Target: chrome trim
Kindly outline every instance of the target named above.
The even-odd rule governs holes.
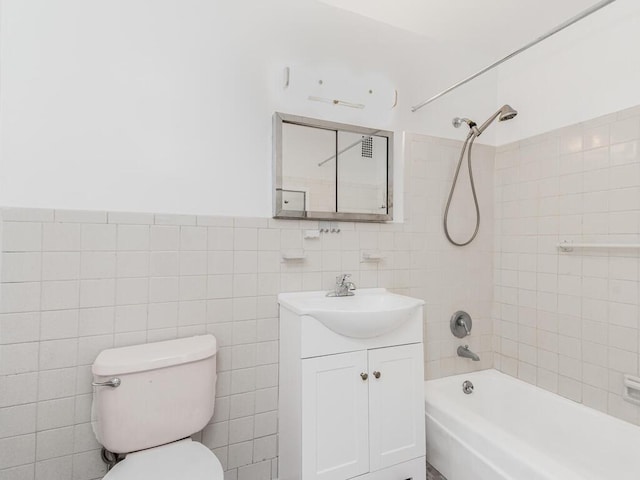
[[[470,316],[467,312],[463,311],[457,311],[451,316],[450,321],[450,328],[453,335],[458,338],[463,338],[471,334],[472,324],[472,320]]]
[[[583,11],[577,15],[558,25],[546,33],[494,63],[473,74],[430,98],[411,107],[411,111],[415,112],[421,108],[471,81],[525,51],[546,39],[556,34],[592,14],[614,2],[616,0],[604,0]]]
[[[457,355],[464,358],[468,358],[474,361],[478,361],[480,360],[479,356],[470,350],[468,345],[464,345],[466,346],[459,346],[457,349]]]
[[[96,387],[100,387],[104,386],[116,388],[120,386],[122,382],[120,378],[114,377],[107,381],[103,382],[92,382],[92,386]]]
[[[371,222],[384,222],[393,220],[393,196],[394,132],[390,131],[340,123],[277,112],[273,116],[273,124],[272,153],[273,157],[272,166],[273,189],[272,210],[274,218],[292,219],[348,221]],[[283,187],[282,170],[282,123],[289,123],[333,130],[338,130],[370,136],[387,137],[387,214],[369,213],[325,212],[282,210],[282,191]]]
[[[462,385],[462,389],[465,394],[469,394],[473,393],[474,387],[473,383],[471,381],[465,380]]]
[[[334,290],[330,291],[325,295],[328,297],[338,297],[353,296],[355,295],[354,290],[356,290],[356,285],[348,279],[351,279],[351,274],[344,274],[336,276],[336,283],[334,287]]]

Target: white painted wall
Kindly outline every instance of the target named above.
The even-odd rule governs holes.
[[[408,107],[443,88],[486,60],[478,57],[467,63],[450,60],[455,55],[428,39],[310,0],[235,1],[187,0],[113,0],[105,3],[77,0],[0,0],[0,204],[14,206],[122,210],[250,216],[270,216],[271,115],[276,110],[387,129],[416,131],[459,139],[464,133],[451,127],[450,118],[462,114],[483,117],[495,109],[495,79],[490,76],[415,115]],[[346,71],[353,76],[379,75],[399,89],[399,107],[375,118],[367,112],[290,99],[281,93],[282,68],[288,64]]]
[[[498,93],[499,103],[509,103],[521,113],[516,120],[504,124],[496,130],[498,146],[640,104],[640,3],[636,0],[618,0],[605,8],[503,65],[499,70]]]

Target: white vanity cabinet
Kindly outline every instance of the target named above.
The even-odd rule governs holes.
[[[288,297],[302,294],[281,294],[280,299],[280,379],[279,412],[279,480],[345,480],[353,478],[360,480],[422,480],[426,479],[425,466],[424,396],[422,326],[422,304],[419,300],[405,322],[391,332],[371,338],[352,338],[337,334],[287,301]]]

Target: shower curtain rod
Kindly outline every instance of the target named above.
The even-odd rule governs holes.
[[[488,66],[432,97],[412,107],[410,111],[414,112],[454,90],[502,64],[508,60],[514,57],[561,31],[614,2],[616,0],[604,0],[583,11],[577,15],[560,24],[548,32],[522,47],[496,62]]]

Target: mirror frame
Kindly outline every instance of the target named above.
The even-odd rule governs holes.
[[[283,219],[329,220],[338,221],[373,222],[384,222],[393,220],[393,167],[394,135],[392,131],[382,130],[322,120],[277,112],[273,116],[273,136],[272,140],[273,150],[273,217]],[[336,212],[324,212],[285,210],[281,209],[283,188],[282,129],[283,123],[289,123],[298,125],[350,132],[365,135],[387,137],[387,214]]]

